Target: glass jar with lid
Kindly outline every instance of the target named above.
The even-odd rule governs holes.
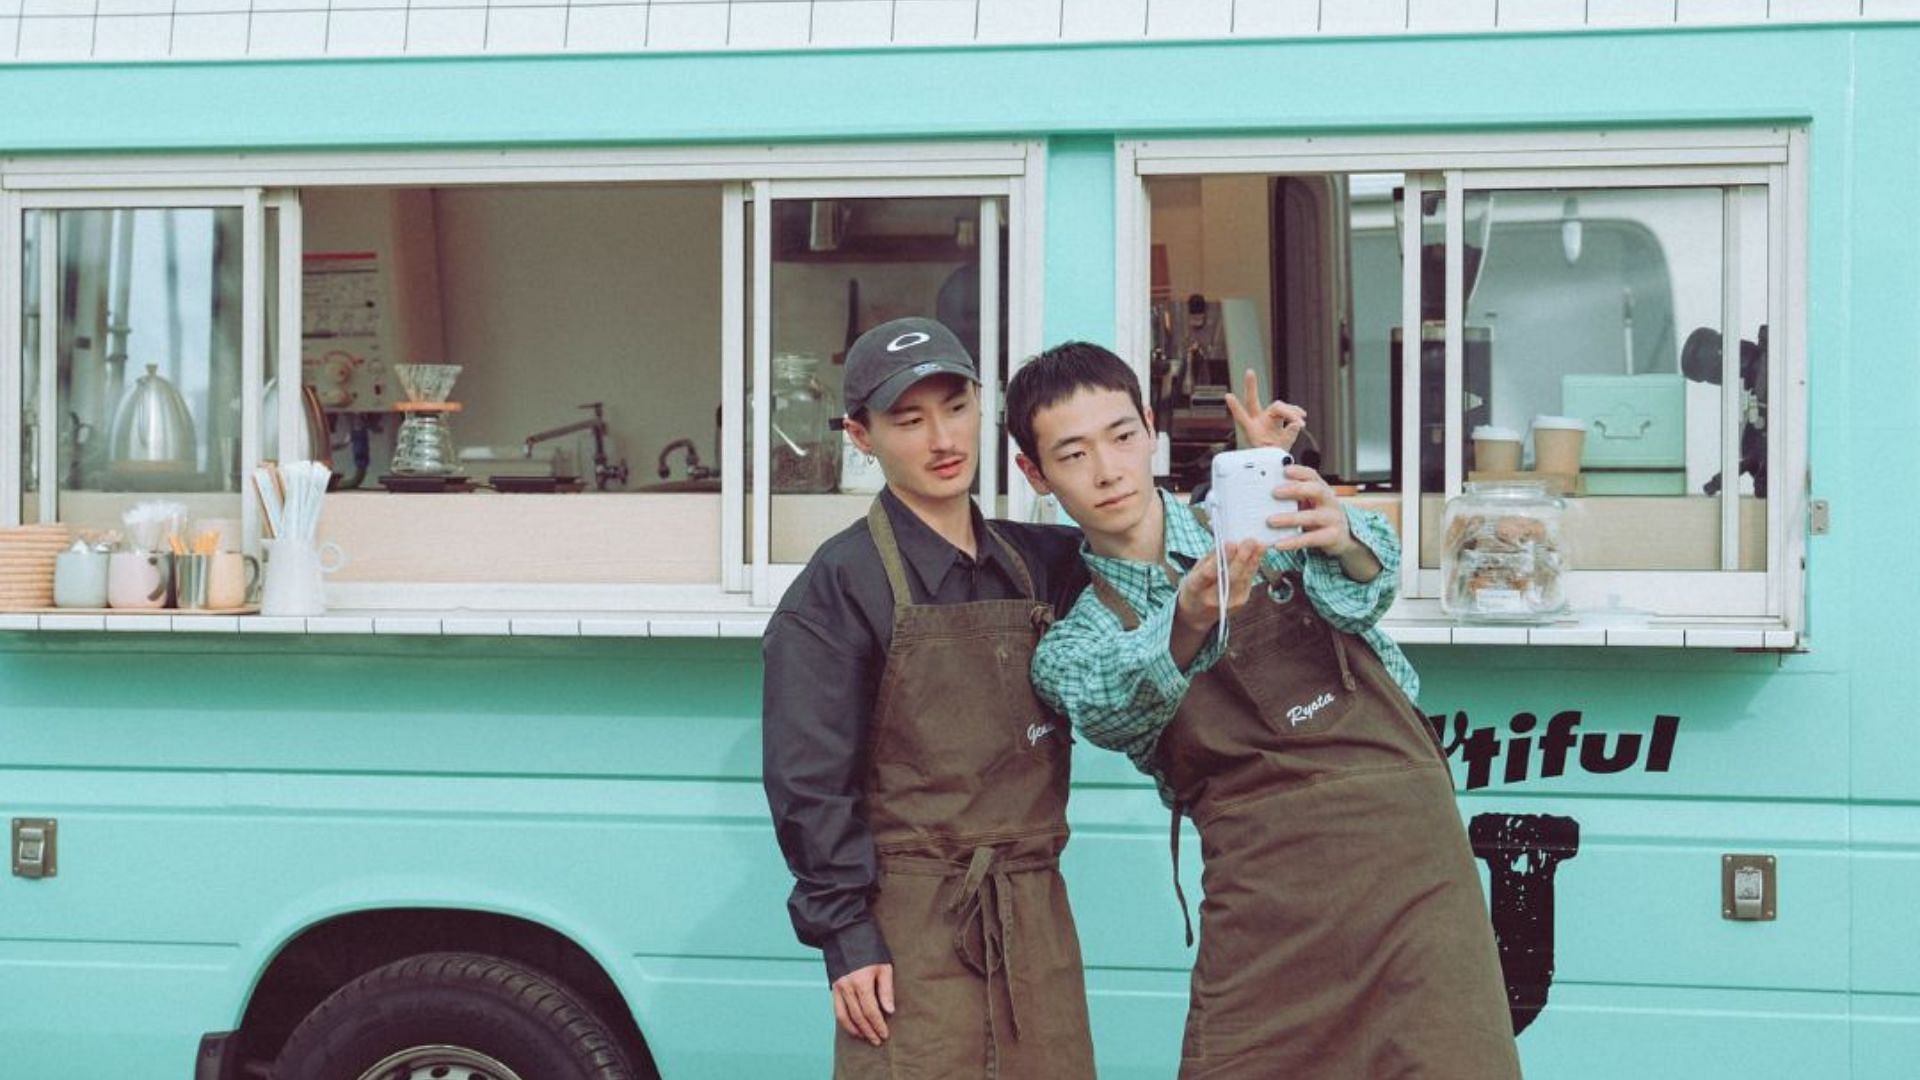
[[[1506,622],[1548,621],[1566,610],[1565,576],[1571,568],[1564,536],[1565,501],[1549,492],[1546,483],[1534,481],[1469,482],[1464,493],[1448,501],[1445,509],[1442,560],[1442,609],[1449,615],[1465,621]]]
[[[768,427],[773,491],[783,493],[825,493],[835,491],[840,473],[840,435],[831,424],[842,413],[838,397],[818,379],[819,357],[801,354],[779,354],[772,359],[772,407]],[[749,431],[757,434],[756,425],[749,425]]]

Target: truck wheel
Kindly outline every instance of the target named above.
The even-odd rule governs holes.
[[[340,988],[304,1019],[289,1038],[270,1074],[277,1080],[632,1080],[635,1076],[604,1024],[587,1006],[556,981],[519,965],[486,955],[463,953],[428,953],[403,959],[372,971]]]

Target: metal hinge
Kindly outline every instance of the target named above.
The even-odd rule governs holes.
[[[1809,504],[1809,531],[1811,535],[1818,536],[1828,535],[1830,531],[1830,506],[1828,501],[1823,499],[1814,499]]]
[[[55,876],[58,868],[57,855],[57,820],[50,818],[13,818],[12,823],[12,872],[15,876],[27,878],[43,878]]]

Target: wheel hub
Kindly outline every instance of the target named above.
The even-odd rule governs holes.
[[[404,1049],[388,1056],[363,1073],[359,1080],[522,1080],[517,1073],[489,1055],[469,1048],[446,1045],[428,1045]]]

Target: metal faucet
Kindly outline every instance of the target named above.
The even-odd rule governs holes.
[[[686,480],[701,480],[710,478],[716,475],[716,470],[702,464],[693,440],[682,437],[669,442],[660,453],[657,465],[658,477],[665,479],[671,476],[670,458],[676,450],[684,450],[686,455]]]
[[[528,436],[524,441],[524,453],[531,458],[534,446],[541,442],[582,431],[591,431],[594,442],[594,474],[597,489],[604,491],[612,484],[625,485],[629,475],[629,469],[624,457],[616,464],[609,462],[606,446],[608,427],[603,418],[603,402],[592,402],[577,407],[593,411],[592,418],[553,428]]]

